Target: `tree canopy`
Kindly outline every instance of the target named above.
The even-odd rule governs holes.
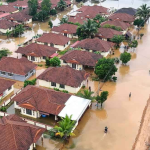
[[[23,34],[25,29],[24,28],[22,24],[20,24],[17,26],[16,27],[12,32],[14,37],[18,37],[19,35]]]
[[[60,66],[61,63],[59,58],[58,57],[54,57],[50,59],[47,58],[46,61],[46,66],[52,66],[53,67]]]
[[[124,38],[125,40],[124,36],[120,35],[114,35],[114,37],[110,40],[115,43],[116,43],[117,47],[119,47],[119,45],[122,41],[123,43]]]
[[[95,21],[89,19],[88,21],[84,22],[84,24],[78,27],[77,30],[77,34],[80,40],[88,38],[93,38],[97,32],[98,30],[97,23],[96,25]]]
[[[95,18],[92,19],[98,24],[99,28],[100,26],[100,24],[105,21],[108,20],[104,17],[103,17],[99,14],[97,14]]]
[[[60,24],[68,23],[68,17],[63,17],[62,19],[61,17]]]
[[[129,47],[134,48],[136,48],[138,45],[138,41],[136,40],[134,40],[129,43]]]
[[[137,18],[134,22],[134,25],[138,27],[143,27],[145,22],[144,19],[140,18],[138,20]]]
[[[115,73],[116,73],[118,69],[116,68],[115,63],[114,61],[116,60],[108,58],[107,59],[105,58],[101,58],[103,59],[99,59],[95,67],[95,74],[100,78],[98,79],[103,79],[104,81],[104,82],[108,80],[111,80],[113,75],[115,75]],[[105,81],[104,79],[105,77]]]
[[[100,93],[102,94],[99,96],[99,94],[96,98],[97,104],[97,108],[99,103],[101,104],[101,108],[102,108],[102,104],[106,101],[109,94],[108,91],[104,91]]]
[[[8,55],[12,53],[13,52],[8,51],[10,50],[6,48],[2,48],[0,51],[0,59],[3,57],[7,57]]]
[[[67,6],[67,5],[65,1],[64,0],[60,0],[57,5],[57,8],[61,10],[62,12]]]
[[[93,100],[95,98],[91,95],[95,92],[92,92],[88,90],[84,90],[83,93],[80,92],[76,95],[86,99]]]
[[[32,80],[25,80],[24,83],[24,87],[26,87],[28,85],[35,85],[36,83],[36,78]]]
[[[125,64],[129,61],[131,60],[131,54],[127,52],[125,52],[120,55],[120,60],[121,60],[123,64]]]
[[[33,16],[37,13],[38,1],[36,0],[30,0],[28,1],[29,15]]]

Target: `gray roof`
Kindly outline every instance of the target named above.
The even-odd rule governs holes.
[[[137,10],[133,8],[129,7],[130,8],[122,8],[116,11],[115,13],[124,13],[135,16]]]

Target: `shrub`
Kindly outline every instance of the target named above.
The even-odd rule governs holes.
[[[115,76],[113,76],[112,79],[115,83],[117,81],[117,77]]]
[[[0,111],[5,112],[7,111],[7,108],[4,106],[3,105],[0,109]]]
[[[44,66],[42,64],[38,64],[39,68],[40,67]]]
[[[64,93],[68,93],[68,91],[66,90],[61,91]]]
[[[56,9],[52,9],[51,11],[50,9],[50,15],[56,15],[57,13]]]
[[[61,91],[57,88],[54,88],[55,91]]]
[[[82,87],[84,90],[85,86],[85,85],[83,85]]]
[[[32,80],[25,80],[24,83],[24,87],[26,87],[28,85],[35,85],[36,83],[36,78]]]
[[[65,51],[60,51],[59,54],[62,55],[63,55],[69,51],[67,50],[63,50]]]

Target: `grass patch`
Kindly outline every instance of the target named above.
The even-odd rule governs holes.
[[[62,51],[58,52],[60,55],[63,55],[69,51],[67,50]]]

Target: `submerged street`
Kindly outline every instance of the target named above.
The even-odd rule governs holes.
[[[150,76],[149,72],[150,68],[150,24],[147,23],[141,31],[144,35],[142,40],[138,40],[140,45],[134,50],[130,50],[132,57],[131,61],[126,64],[128,65],[122,65],[120,62],[117,66],[118,72],[116,73],[117,79],[116,83],[112,82],[107,82],[102,86],[102,91],[108,91],[109,95],[107,100],[104,104],[102,109],[95,106],[96,103],[93,103],[91,108],[87,110],[85,114],[82,118],[74,133],[76,136],[71,138],[69,144],[64,146],[63,150],[67,150],[71,149],[76,150],[131,150],[135,140],[139,128],[142,115],[144,108],[150,95]],[[0,36],[0,48],[6,47],[12,52],[12,56],[17,58],[17,54],[13,51],[17,50],[17,45],[26,41],[30,39],[37,34],[39,30],[42,30],[49,33],[50,29],[47,22],[39,24],[34,23],[32,30],[24,33],[21,38],[13,38],[7,39],[6,36]],[[136,8],[145,3],[150,6],[150,0],[130,0],[110,1],[106,1],[101,5],[108,8],[113,7],[117,8],[126,7],[132,7]],[[44,137],[43,144],[42,144],[40,139],[37,144],[37,150],[58,150],[61,144],[60,143]],[[98,88],[98,82],[94,81],[89,81],[88,86],[91,86],[92,91],[96,92]],[[65,15],[72,10],[68,10],[64,12],[53,19],[54,23],[58,23],[60,18]],[[123,49],[118,50],[115,50],[115,54],[111,57],[119,57]],[[108,133],[106,134],[103,132],[106,125],[108,128]],[[92,5],[89,1],[84,4],[87,5]],[[78,6],[74,5],[73,7],[75,11]],[[131,91],[131,98],[129,98],[129,94]]]

